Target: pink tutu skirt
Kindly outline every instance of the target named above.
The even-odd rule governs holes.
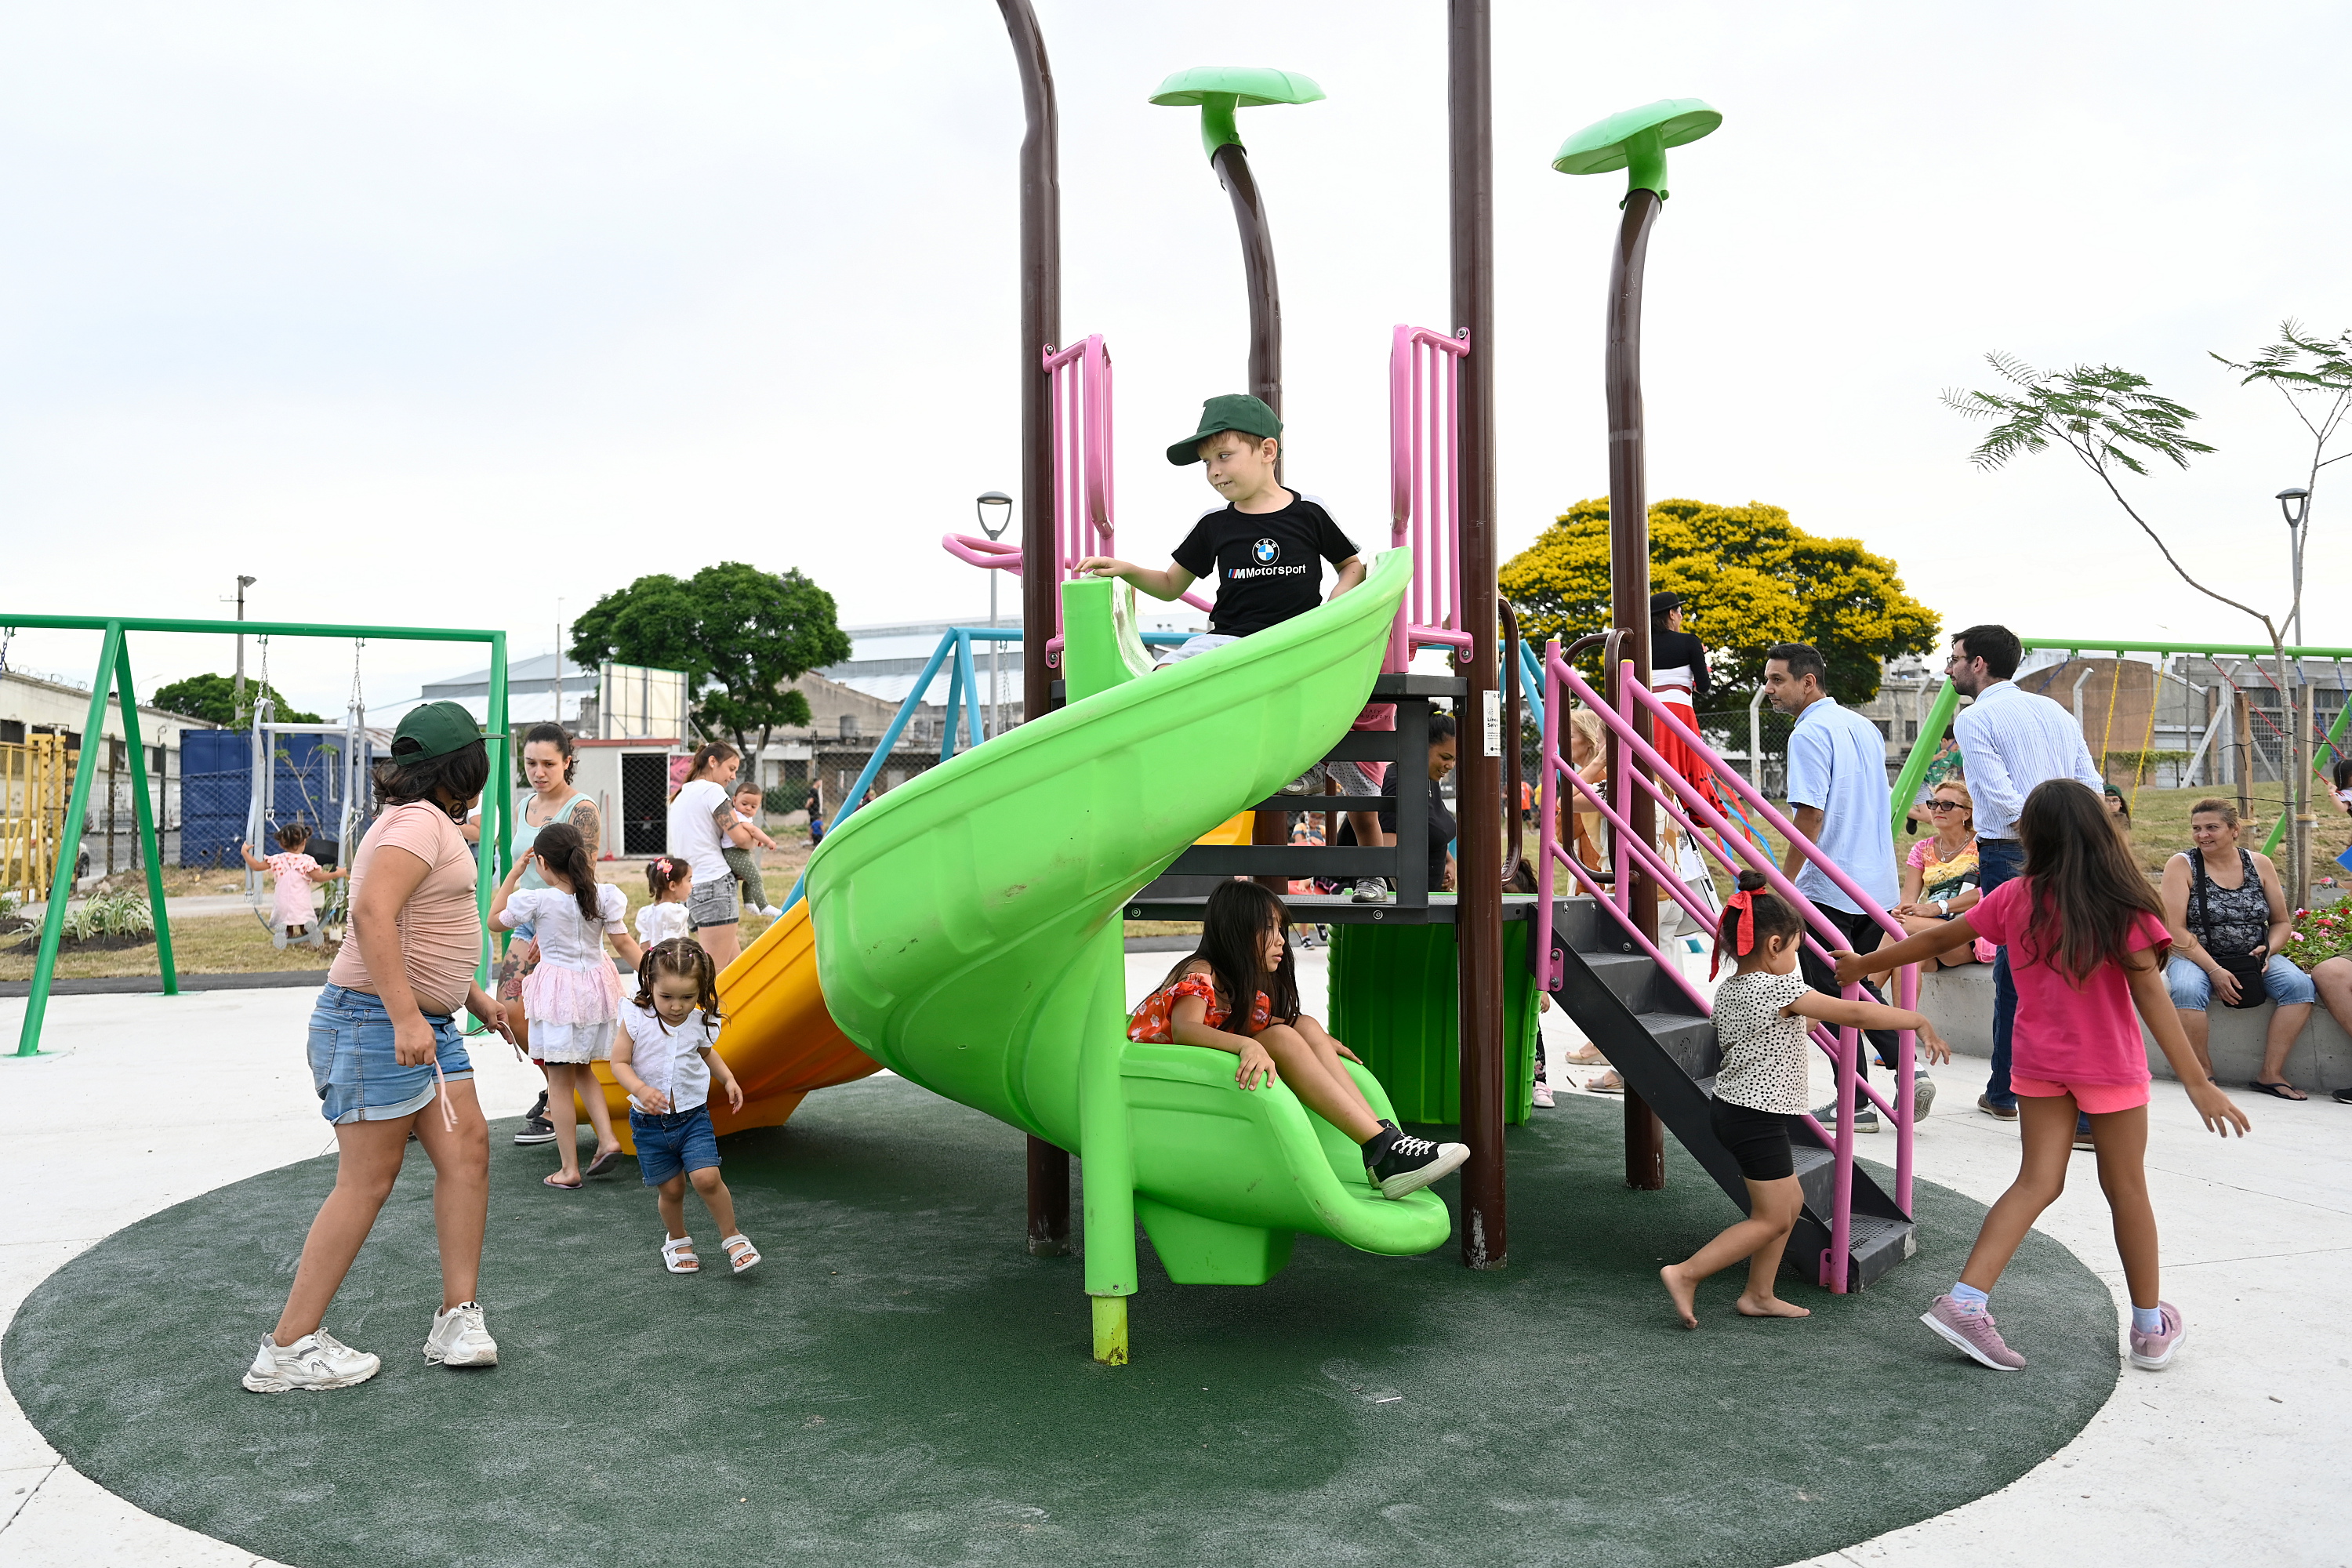
[[[619,975],[609,963],[600,963],[595,969],[575,969],[543,961],[522,978],[522,994],[525,1015],[534,1028],[542,1024],[573,1025],[608,1023],[616,1020],[623,993]]]

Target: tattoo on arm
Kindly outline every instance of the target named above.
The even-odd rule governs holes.
[[[723,836],[735,826],[735,814],[731,800],[724,800],[712,812],[712,821]]]
[[[599,813],[594,805],[583,800],[574,808],[570,816],[570,822],[581,835],[592,863],[597,859],[600,852],[601,823]]]

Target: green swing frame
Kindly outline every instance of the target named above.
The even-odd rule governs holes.
[[[141,857],[146,869],[163,995],[180,994],[164,895],[159,837],[147,787],[144,752],[128,645],[131,632],[478,643],[491,649],[486,734],[494,787],[509,775],[507,636],[503,631],[255,621],[0,614],[0,626],[14,630],[97,630],[104,636],[84,731],[83,759],[96,755],[89,742],[102,740],[110,699],[119,694]],[[40,1039],[91,788],[98,767],[76,765],[17,1048],[9,1060],[41,1057]],[[504,871],[511,791],[489,786],[483,795],[482,842],[477,881],[478,907],[486,917],[492,891]],[[488,984],[490,952],[487,929],[476,979]]]

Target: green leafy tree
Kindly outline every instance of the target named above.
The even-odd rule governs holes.
[[[1760,683],[1765,648],[1778,642],[1806,642],[1821,650],[1829,667],[1830,692],[1843,703],[1864,702],[1878,692],[1882,659],[1934,648],[1939,617],[1905,592],[1895,562],[1867,551],[1856,540],[1822,538],[1795,527],[1784,508],[1756,502],[1732,507],[1687,500],[1665,500],[1649,508],[1652,587],[1683,595],[1685,626],[1708,646],[1715,675],[1735,688]],[[1500,587],[1519,611],[1524,636],[1568,638],[1611,626],[1609,507],[1605,498],[1578,501],[1500,571]]]
[[[806,698],[791,684],[808,672],[849,657],[851,640],[838,628],[834,597],[795,569],[778,575],[731,561],[706,567],[688,578],[653,574],[601,598],[573,622],[570,657],[579,664],[614,662],[682,670],[688,677],[691,722],[704,738],[725,737],[747,754],[756,754],[776,729],[806,726],[812,720]]]
[[[154,707],[235,729],[247,729],[254,706],[265,697],[275,704],[275,718],[282,722],[323,723],[319,714],[290,708],[277,689],[248,677],[246,684],[244,707],[237,706],[234,677],[207,672],[160,687],[148,700]]]

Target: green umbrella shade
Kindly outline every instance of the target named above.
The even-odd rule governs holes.
[[[1620,112],[1579,132],[1562,144],[1551,165],[1562,174],[1587,174],[1629,168],[1629,189],[1647,188],[1665,197],[1665,149],[1694,142],[1712,132],[1722,122],[1723,114],[1698,99],[1672,99]]]
[[[1213,158],[1218,146],[1240,141],[1233,118],[1236,109],[1278,104],[1296,104],[1320,100],[1325,95],[1318,84],[1303,75],[1267,68],[1200,67],[1174,73],[1166,79],[1149,100],[1154,105],[1201,108],[1204,150]]]

